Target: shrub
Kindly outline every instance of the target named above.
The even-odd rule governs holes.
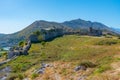
[[[117,38],[120,39],[120,37]]]
[[[97,41],[96,45],[110,45],[117,44],[119,42],[116,40],[102,40],[98,42]]]
[[[20,64],[14,64],[12,67],[13,72],[21,72],[22,70],[22,65]]]
[[[120,39],[120,36],[118,36],[118,39]]]
[[[24,77],[25,76],[21,73],[11,73],[7,78],[6,80],[17,80],[15,79],[19,80],[22,80]]]
[[[78,65],[84,66],[88,68],[88,67],[91,68],[97,66],[95,64],[89,61],[84,61],[82,62]]]
[[[21,47],[25,46],[24,45],[24,41],[20,41],[18,45]]]
[[[95,73],[102,73],[103,72],[111,69],[111,67],[107,65],[103,65],[105,66],[100,66],[99,68],[95,70]]]
[[[40,31],[36,31],[32,33],[36,35],[38,36],[42,33]]]
[[[40,35],[39,34],[38,39],[40,42],[44,40],[44,39],[43,35]]]
[[[40,32],[40,31],[36,31],[32,33],[36,36],[37,36],[38,42],[40,42],[44,40],[43,33]]]
[[[7,52],[3,52],[2,55],[5,56],[7,55]]]
[[[44,41],[43,41],[40,43],[44,46],[46,42]]]
[[[34,79],[39,76],[39,74],[33,73],[31,76],[32,79]]]

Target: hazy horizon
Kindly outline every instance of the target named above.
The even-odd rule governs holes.
[[[79,18],[88,21],[88,20],[94,22],[99,22],[104,24],[110,27],[119,28],[120,28],[120,7],[119,2],[120,4],[120,0],[0,0],[0,33],[4,33],[6,34],[13,33],[19,31],[23,29],[32,23],[37,20],[42,20],[60,22],[69,21],[74,19],[78,19]]]

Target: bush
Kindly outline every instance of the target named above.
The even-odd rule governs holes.
[[[7,52],[3,52],[2,55],[2,56],[6,56],[7,54]]]
[[[97,41],[96,45],[110,45],[117,44],[119,42],[116,40],[102,40],[98,42]]]
[[[84,61],[79,64],[81,66],[85,66],[87,68],[92,68],[96,66],[95,64],[89,61]]]
[[[25,46],[24,45],[24,41],[20,41],[18,45],[21,47]]]
[[[38,39],[40,42],[44,40],[43,35],[39,35],[38,38]]]
[[[38,36],[42,33],[40,31],[36,31],[32,33],[36,35]]]
[[[14,64],[12,67],[13,72],[21,72],[22,70],[22,65],[20,64]]]
[[[117,38],[120,39],[120,37]]]
[[[103,65],[105,66],[100,66],[99,68],[95,70],[95,73],[102,73],[103,72],[111,69],[111,67],[107,65]]]
[[[39,74],[33,73],[31,76],[32,79],[34,79],[39,76]]]
[[[47,42],[43,41],[40,43],[44,46],[46,43]]]
[[[16,80],[21,80],[25,77],[24,74],[20,73],[11,73],[7,78],[6,80],[13,80],[18,79]]]
[[[36,31],[32,33],[34,34],[33,35],[37,36],[38,43],[39,42],[40,42],[44,40],[43,33],[39,32],[41,31]]]

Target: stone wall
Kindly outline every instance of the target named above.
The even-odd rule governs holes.
[[[41,28],[40,34],[41,32],[42,40],[46,41],[54,38],[60,36],[64,35],[65,33],[63,29],[54,28],[44,29],[46,28],[42,29]],[[39,35],[32,34],[29,36],[29,40],[32,42],[40,42],[39,38],[38,40]]]
[[[64,33],[63,29],[53,29],[49,30],[43,30],[43,33],[45,33],[43,36],[44,40],[47,40],[52,39],[56,37],[64,35]]]

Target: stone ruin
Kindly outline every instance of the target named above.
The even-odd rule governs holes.
[[[62,30],[64,29],[58,28],[54,28],[56,27],[52,28],[45,28],[40,30],[40,32],[42,35],[42,40],[44,41],[48,41],[60,36],[63,36],[65,33],[66,32]],[[40,42],[39,38],[38,40],[39,35],[33,34],[31,34],[28,38],[31,42],[35,43],[36,42]]]
[[[26,55],[28,55],[28,50],[30,49],[31,45],[31,41],[29,39],[23,47],[16,47],[15,49],[11,48],[10,49],[8,52],[8,57],[7,58],[9,59],[15,56]]]

